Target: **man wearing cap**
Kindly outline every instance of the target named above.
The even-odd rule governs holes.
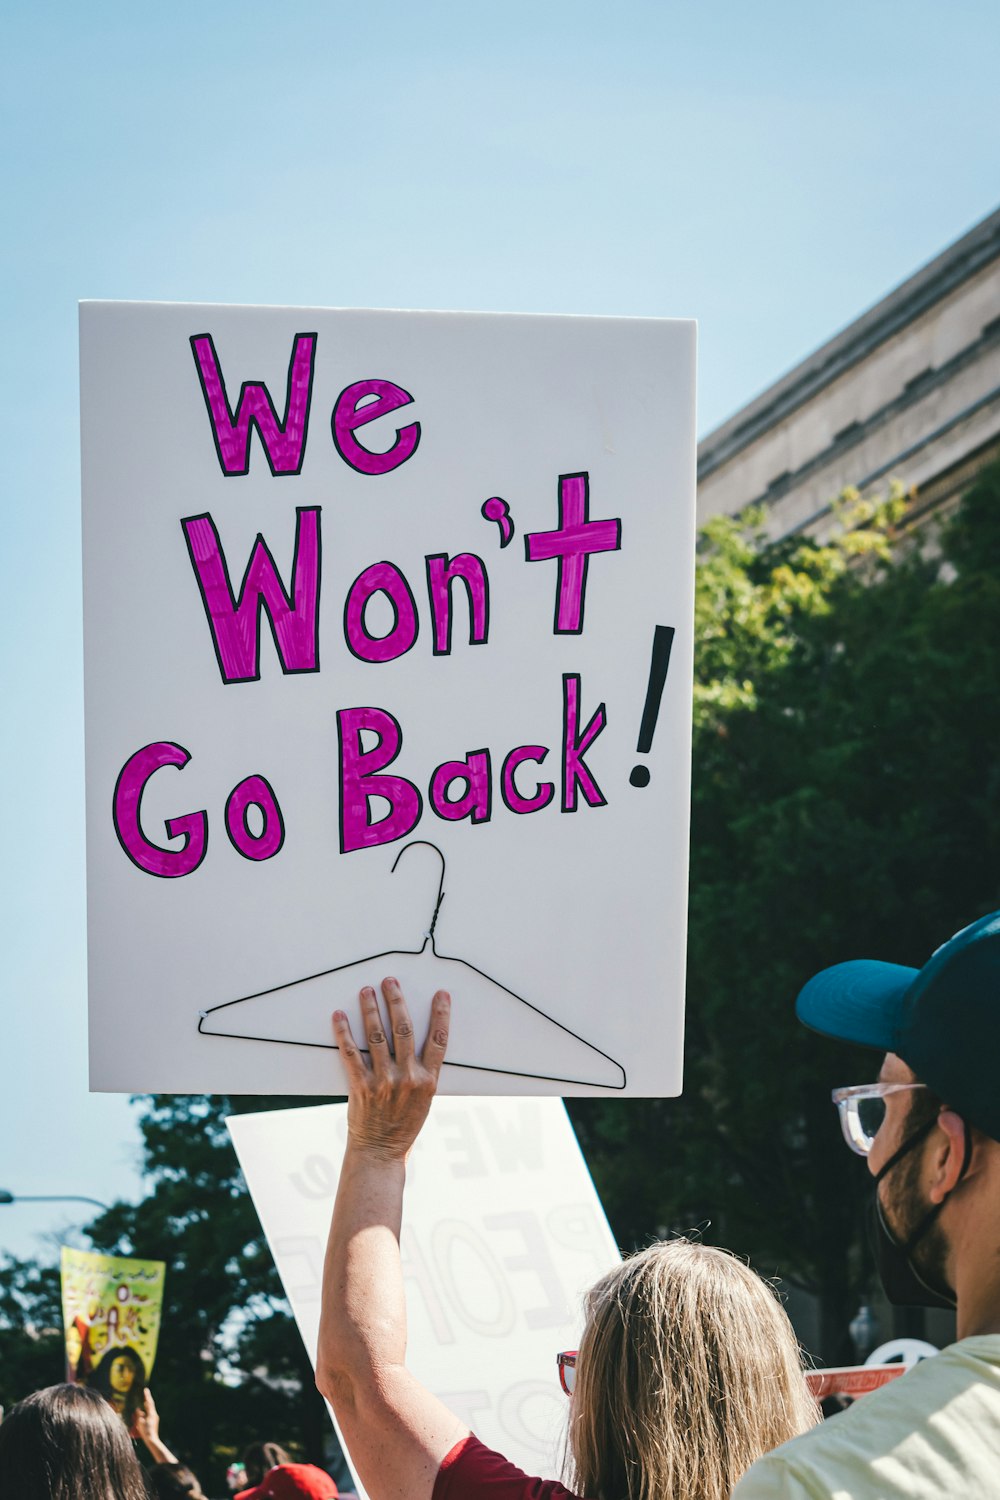
[[[944,944],[921,970],[867,960],[839,964],[816,975],[797,997],[797,1015],[806,1025],[828,1036],[876,1048],[885,1054],[877,1083],[834,1091],[847,1143],[866,1158],[875,1182],[873,1233],[878,1267],[888,1298],[895,1303],[956,1308],[957,1342],[821,1426],[759,1460],[736,1487],[732,1500],[874,1500],[1000,1497],[1000,911],[971,925]]]

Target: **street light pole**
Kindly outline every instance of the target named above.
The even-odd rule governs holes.
[[[0,1206],[16,1203],[68,1202],[89,1204],[105,1212],[109,1211],[109,1205],[89,1197],[74,1195],[31,1195],[13,1194],[8,1190],[0,1189]]]

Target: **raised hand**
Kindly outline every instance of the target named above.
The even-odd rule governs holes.
[[[384,1024],[375,990],[367,986],[360,992],[361,1020],[369,1061],[358,1047],[345,1012],[335,1011],[333,1017],[334,1036],[342,1056],[349,1086],[348,1129],[351,1144],[385,1157],[405,1159],[423,1125],[436,1090],[447,1047],[451,999],[447,991],[437,990],[432,1000],[428,1033],[419,1056],[416,1051],[413,1027],[398,980],[388,977],[382,981],[382,993],[389,1026]]]

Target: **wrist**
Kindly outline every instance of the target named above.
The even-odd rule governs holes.
[[[354,1134],[349,1129],[345,1158],[345,1167],[349,1160],[359,1165],[387,1169],[397,1168],[404,1169],[413,1145],[389,1140]]]

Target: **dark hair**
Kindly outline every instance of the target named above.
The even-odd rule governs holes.
[[[134,1377],[130,1388],[124,1396],[122,1414],[126,1424],[130,1429],[136,1411],[143,1406],[146,1372],[143,1360],[136,1350],[129,1345],[108,1347],[87,1378],[87,1386],[115,1405],[116,1393],[111,1389],[110,1376],[111,1367],[117,1359],[124,1359],[132,1368]]]
[[[0,1495],[21,1500],[149,1500],[145,1480],[122,1421],[101,1395],[78,1385],[59,1384],[37,1392],[16,1404],[0,1426]]]
[[[278,1444],[270,1441],[255,1441],[248,1446],[242,1459],[246,1470],[248,1484],[252,1486],[259,1485],[272,1467],[292,1463],[292,1457]]]
[[[199,1500],[205,1500],[198,1479],[190,1469],[181,1463],[160,1463],[154,1465],[148,1472],[148,1478],[157,1500]]]

